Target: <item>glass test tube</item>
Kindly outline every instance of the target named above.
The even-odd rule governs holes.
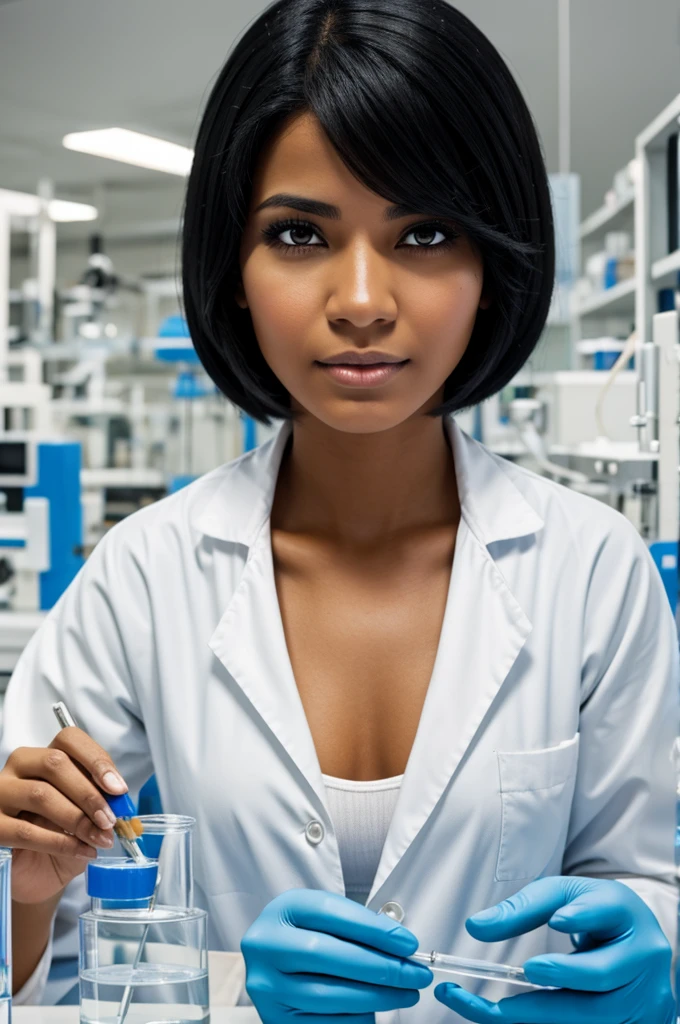
[[[11,1024],[11,996],[12,986],[11,963],[11,875],[12,853],[11,849],[0,847],[0,1024]]]
[[[443,954],[433,951],[429,953],[419,951],[412,955],[411,959],[424,964],[434,971],[438,971],[492,981],[501,982],[532,990],[548,990],[553,987],[533,984],[526,977],[523,968],[481,960],[471,959]]]
[[[195,818],[176,814],[138,815],[144,831],[138,840],[138,845],[146,857],[159,860],[159,880],[156,905],[162,905],[189,908],[193,907],[193,876],[192,841]]]

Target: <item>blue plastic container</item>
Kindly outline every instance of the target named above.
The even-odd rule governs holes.
[[[116,909],[128,910],[148,908],[150,900],[154,892],[158,871],[158,860],[152,860],[139,864],[131,858],[121,857],[101,857],[88,864],[86,882],[87,894],[91,897],[93,911]]]
[[[595,370],[610,370],[614,365],[620,356],[620,352],[612,351],[606,351],[603,350],[594,352],[594,362],[593,366]]]

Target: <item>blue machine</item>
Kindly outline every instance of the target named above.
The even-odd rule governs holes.
[[[55,440],[39,442],[37,446],[37,482],[34,486],[25,488],[24,497],[45,497],[49,504],[50,568],[40,574],[40,610],[50,609],[62,595],[84,563],[80,473],[81,469],[81,443]]]
[[[207,386],[196,368],[200,362],[191,340],[186,319],[178,313],[166,318],[161,325],[158,334],[159,341],[154,350],[155,357],[166,362],[186,364],[179,369],[173,393],[174,398],[188,400],[202,398],[214,392],[216,388]],[[243,426],[243,453],[257,447],[257,424],[253,418],[240,411],[240,416]],[[180,489],[194,480],[195,476],[185,474],[173,478],[169,485],[169,494]]]
[[[218,390],[213,386],[206,385],[203,376],[200,361],[192,343],[186,319],[179,314],[174,314],[163,320],[158,333],[158,342],[154,349],[155,356],[161,361],[178,364],[178,372],[173,391],[174,398],[186,401],[203,398]],[[173,477],[168,483],[168,492],[172,494],[196,479],[196,475],[184,473]]]
[[[678,567],[678,541],[658,541],[649,546],[650,553],[660,573],[674,616],[677,612],[679,584]]]
[[[84,563],[80,475],[81,467],[81,447],[79,442],[59,440],[36,440],[29,435],[7,433],[0,438],[0,490],[6,497],[5,509],[0,515],[0,556],[5,583],[17,570],[35,572],[38,577],[37,608],[47,611],[55,604]]]

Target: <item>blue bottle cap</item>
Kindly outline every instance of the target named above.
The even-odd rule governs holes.
[[[120,795],[112,795],[104,793],[104,797],[109,806],[116,816],[127,818],[136,816],[137,812],[136,806],[128,793]]]
[[[137,863],[132,858],[122,858],[104,857],[87,864],[87,894],[91,897],[118,901],[144,899],[151,897],[155,887],[158,868],[158,862]]]

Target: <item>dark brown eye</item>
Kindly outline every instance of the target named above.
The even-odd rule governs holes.
[[[414,236],[419,244],[422,244],[426,245],[432,242],[437,232],[433,229],[426,230],[422,230],[413,232]]]
[[[314,235],[314,233],[311,228],[303,227],[294,227],[290,229],[289,228],[291,239],[302,244],[308,244],[310,237]]]

